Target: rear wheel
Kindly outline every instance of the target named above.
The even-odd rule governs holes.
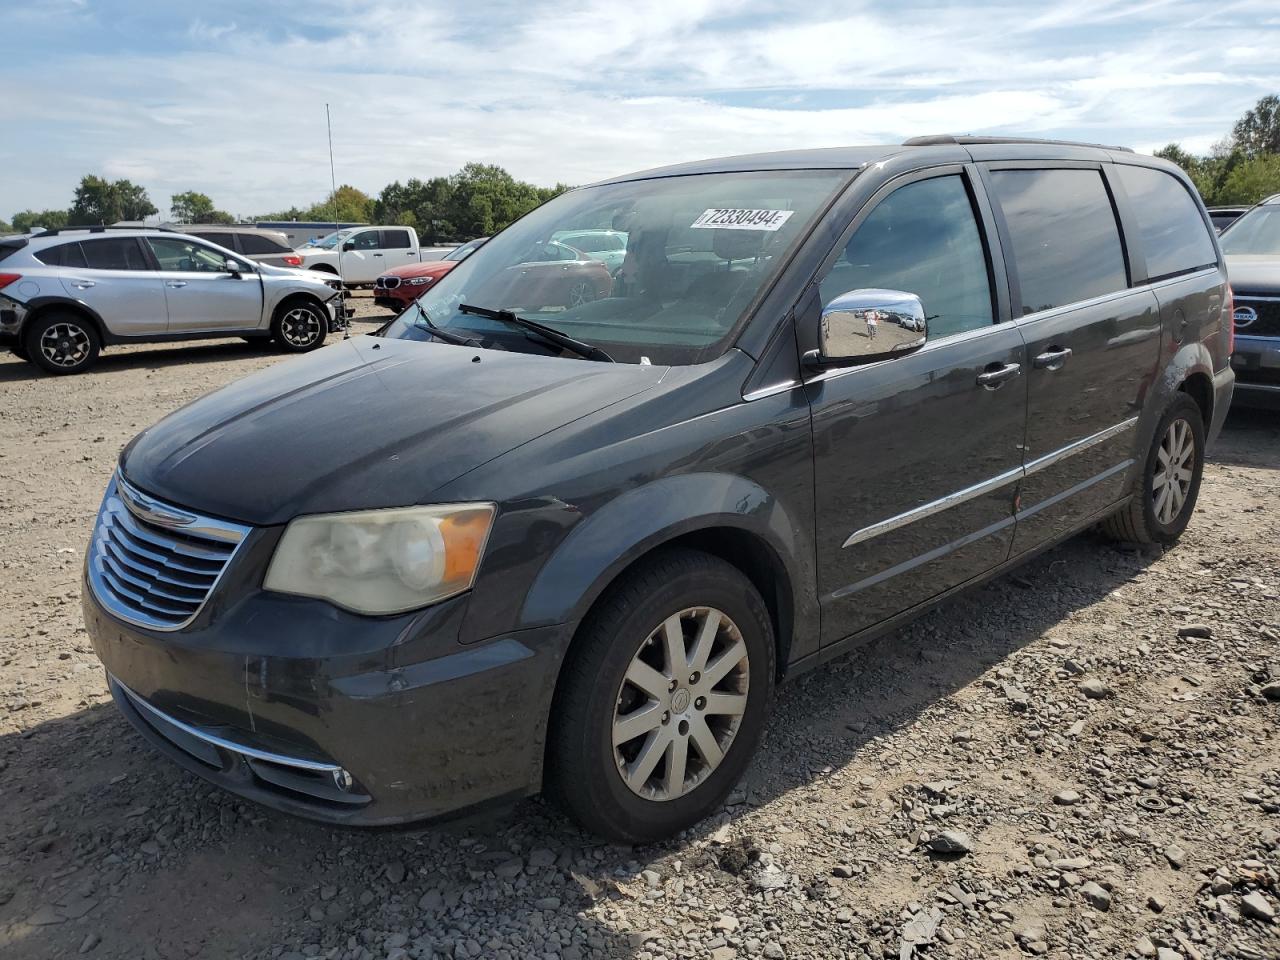
[[[307,352],[322,345],[328,330],[328,318],[318,305],[304,301],[291,301],[277,309],[272,325],[272,336],[279,347],[288,352]]]
[[[1103,522],[1103,531],[1114,539],[1144,544],[1173,544],[1183,533],[1193,513],[1201,482],[1204,462],[1205,433],[1202,414],[1197,403],[1185,393],[1179,393],[1163,415],[1155,431],[1138,486],[1129,505]]]
[[[79,373],[91,366],[99,354],[100,340],[95,328],[79,314],[69,311],[50,311],[26,326],[23,338],[23,346],[29,359],[48,373],[62,375]]]
[[[669,837],[714,812],[741,776],[758,745],[772,694],[775,652],[771,622],[763,600],[744,574],[719,558],[692,550],[673,550],[657,555],[613,585],[583,624],[558,688],[551,720],[548,780],[550,791],[573,818],[593,833],[624,843],[647,842]]]

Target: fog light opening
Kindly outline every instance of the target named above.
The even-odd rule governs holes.
[[[332,771],[332,778],[335,785],[338,789],[344,792],[350,791],[354,784],[353,779],[349,772],[342,768],[338,768]]]

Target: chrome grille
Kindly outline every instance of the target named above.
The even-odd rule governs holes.
[[[108,488],[98,515],[87,559],[88,580],[95,596],[112,614],[128,622],[158,630],[177,630],[193,621],[251,528],[192,513],[158,501],[137,490],[116,474]]]
[[[1237,336],[1280,337],[1280,296],[1255,294],[1248,292],[1236,292],[1234,300],[1235,306],[1236,332]],[[1242,308],[1248,308],[1251,312],[1251,320],[1245,324],[1240,323]]]

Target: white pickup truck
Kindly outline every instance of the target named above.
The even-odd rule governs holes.
[[[421,247],[415,230],[409,227],[368,226],[341,229],[310,244],[300,247],[296,252],[302,259],[300,268],[332,273],[340,276],[347,285],[372,284],[377,277],[395,267],[414,263],[441,259],[452,247]]]

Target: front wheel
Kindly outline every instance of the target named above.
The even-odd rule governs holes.
[[[1196,503],[1204,466],[1205,430],[1200,408],[1192,398],[1180,392],[1166,410],[1155,430],[1138,485],[1130,504],[1103,522],[1103,531],[1114,539],[1143,544],[1173,544],[1188,525]]]
[[[328,330],[328,318],[323,310],[314,303],[295,301],[283,305],[278,309],[272,324],[272,335],[277,345],[285,351],[298,353],[310,351],[322,345]]]
[[[740,778],[759,743],[772,695],[776,649],[770,617],[758,591],[739,570],[715,556],[682,548],[657,555],[613,585],[584,622],[562,674],[551,717],[548,780],[551,793],[574,819],[594,834],[627,844],[668,838],[714,812]]]

